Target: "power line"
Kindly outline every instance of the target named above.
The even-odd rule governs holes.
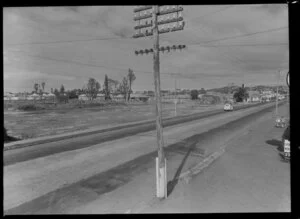
[[[127,68],[122,68],[109,66],[103,65],[99,65],[84,63],[70,60],[60,59],[56,59],[54,58],[37,55],[35,55],[29,54],[23,51],[13,51],[16,52],[20,52],[21,55],[29,56],[30,57],[37,58],[45,60],[56,61],[54,62],[70,63],[78,65],[93,67],[98,68],[103,68],[113,70],[122,71],[126,71],[129,69]],[[134,69],[136,72],[149,74],[153,74],[153,72],[147,71],[142,70]],[[173,73],[163,72],[160,74],[171,75],[181,75],[182,77],[182,74],[178,73]]]
[[[209,13],[203,15],[199,17],[196,17],[198,18],[196,19],[201,18],[212,15],[225,10],[229,8],[234,7],[234,5],[229,5],[231,6],[227,6],[216,11]]]
[[[279,46],[290,45],[287,43],[268,43],[264,44],[227,44],[227,45],[225,44],[221,45],[223,44],[215,45],[198,45],[201,47],[237,47],[242,46],[240,47],[249,46]]]
[[[7,44],[3,44],[6,45],[10,46],[21,45],[32,45],[49,44],[66,43],[81,42],[98,41],[107,40],[124,39],[130,39],[133,37],[109,37],[105,38],[99,38],[89,39],[73,40],[58,41],[44,42],[35,42],[23,43]]]
[[[245,34],[239,35],[228,37],[218,39],[196,43],[186,44],[189,45],[199,45],[207,43],[216,42],[232,39],[239,38],[241,38],[254,35],[263,33],[277,31],[279,30],[288,28],[286,25],[285,27],[281,27],[277,28],[269,29],[261,31],[254,32]]]

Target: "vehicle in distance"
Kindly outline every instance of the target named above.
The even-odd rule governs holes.
[[[224,111],[233,111],[233,105],[230,103],[225,103],[224,107]]]

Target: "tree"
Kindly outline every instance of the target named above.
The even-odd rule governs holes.
[[[249,95],[245,88],[243,86],[239,88],[238,89],[234,94],[233,97],[234,98],[236,102],[241,102],[248,98],[249,96]]]
[[[117,90],[120,83],[119,81],[108,78],[108,86],[110,93],[115,93]]]
[[[59,96],[59,92],[57,88],[55,88],[54,93],[57,98]]]
[[[64,94],[65,90],[64,85],[61,85],[60,92],[62,94]]]
[[[128,77],[129,86],[127,98],[128,98],[127,100],[131,99],[130,98],[130,94],[132,91],[131,86],[132,88],[132,84],[133,82],[136,78],[135,74],[134,74],[132,69],[129,68],[127,77]]]
[[[105,76],[104,85],[104,89],[103,89],[105,96],[105,100],[107,100],[111,99],[110,96],[110,91],[109,87],[108,78],[106,74]]]
[[[38,92],[39,84],[37,83],[34,84],[34,89],[37,94]]]
[[[127,94],[128,96],[129,90],[129,82],[128,77],[124,77],[122,81],[119,85],[118,91],[123,95],[125,100],[127,101],[128,99]]]
[[[77,99],[78,97],[76,89],[72,89],[74,90],[67,91],[68,98],[71,99]]]
[[[202,89],[197,93],[200,94],[206,94],[206,90],[204,88],[200,88]]]
[[[47,83],[43,82],[41,84],[43,92],[44,92],[45,84]]]
[[[190,96],[191,94],[191,99],[194,100],[198,99],[198,90],[192,90]]]
[[[90,100],[92,100],[96,98],[100,88],[101,87],[99,83],[96,79],[92,78],[89,78],[85,92],[87,96]]]
[[[51,93],[53,93],[53,88],[51,88]]]

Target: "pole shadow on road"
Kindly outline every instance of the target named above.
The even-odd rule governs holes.
[[[287,161],[284,157],[282,153],[284,151],[283,148],[282,142],[278,140],[274,139],[270,140],[267,140],[266,143],[273,146],[277,147],[277,150],[282,162],[287,162]]]
[[[167,196],[169,196],[170,195],[177,184],[179,179],[180,174],[187,159],[192,151],[195,147],[197,142],[195,141],[188,146],[188,150],[182,161],[177,170],[172,180],[170,180],[167,184]]]
[[[273,140],[267,140],[266,143],[273,146],[277,147],[277,150],[280,152],[282,152],[282,147],[281,149],[282,145],[281,146],[282,142],[276,139],[271,139]]]

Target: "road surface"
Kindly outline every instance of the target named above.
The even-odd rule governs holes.
[[[201,213],[254,212],[291,212],[290,173],[290,164],[282,161],[278,153],[278,148],[284,129],[274,127],[274,118],[269,114],[260,121],[260,122],[253,126],[242,136],[226,147],[226,152],[210,166],[201,173],[192,178],[188,184],[182,182],[167,199],[155,205],[144,210],[142,213]],[[279,114],[288,117],[286,107],[279,107]]]
[[[71,138],[64,137],[57,141],[50,139],[43,143],[36,145],[10,150],[4,151],[4,156],[3,161],[5,166],[37,158],[51,155],[57,153],[80,149],[92,146],[97,144],[130,136],[140,133],[147,132],[156,129],[155,122],[142,122],[137,125],[126,125],[88,133],[77,134],[79,135]],[[163,120],[163,127],[173,126],[178,124],[206,118],[226,113],[222,110],[214,110],[209,112],[204,112],[191,115],[181,116],[176,117]],[[255,107],[255,105],[246,105],[244,106],[236,106],[234,111],[238,111],[247,108]]]
[[[85,148],[75,150],[71,150],[13,164],[4,167],[4,208],[6,212],[29,213],[39,212],[44,213],[50,207],[52,212],[56,212],[52,205],[60,206],[59,212],[64,212],[63,205],[58,204],[74,190],[75,194],[88,192],[92,194],[96,192],[96,196],[101,195],[118,187],[131,180],[137,172],[142,171],[144,167],[153,161],[153,156],[156,156],[156,144],[155,131],[98,144]],[[194,135],[201,133],[210,141],[210,137],[211,133],[203,133],[214,128],[216,133],[221,133],[217,138],[224,139],[232,132],[236,131],[240,125],[245,124],[245,119],[249,121],[256,116],[264,113],[274,108],[273,103],[271,108],[267,105],[218,115],[197,121],[187,123],[183,126],[181,125],[165,128],[164,133],[165,147],[172,147],[182,140],[190,141]],[[217,128],[235,119],[239,122],[234,123],[234,129]],[[93,194],[91,198],[96,198]]]

